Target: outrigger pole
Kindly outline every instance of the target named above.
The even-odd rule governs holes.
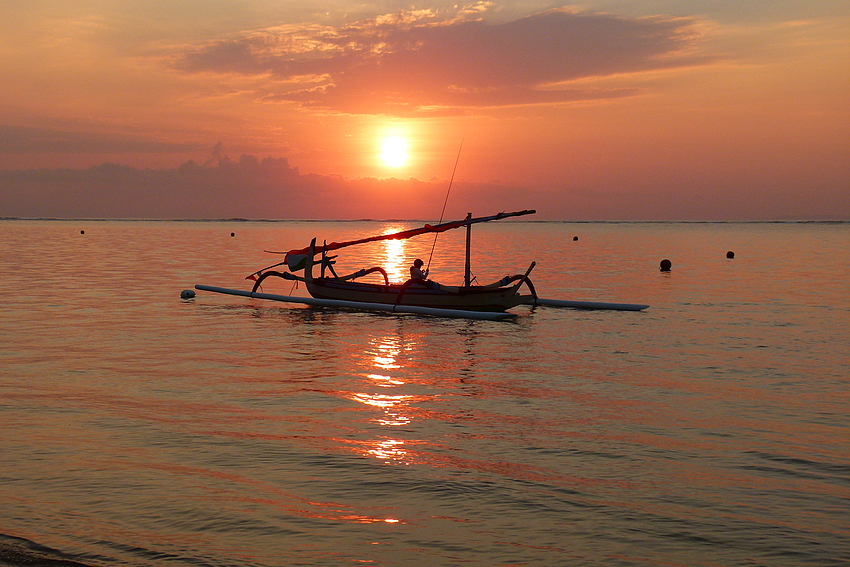
[[[502,312],[477,311],[392,304],[323,299],[307,297],[286,296],[196,284],[194,289],[223,294],[309,305],[319,307],[342,308],[364,311],[385,312],[400,314],[408,314],[425,315],[437,317],[458,318],[497,321],[505,321],[517,318],[515,313]]]
[[[344,308],[367,311],[380,311],[401,314],[413,314],[440,317],[503,321],[516,318],[515,314],[507,312],[493,312],[435,308],[393,304],[371,303],[287,296],[197,284],[194,289],[222,294],[308,305],[317,307]],[[643,311],[649,305],[601,302],[557,300],[529,297],[525,304],[533,306],[542,305],[546,306],[590,310]],[[193,293],[183,298],[195,297]]]

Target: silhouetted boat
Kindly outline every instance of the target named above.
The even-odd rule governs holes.
[[[248,278],[255,281],[252,292],[256,292],[267,277],[276,277],[304,282],[310,295],[314,298],[352,302],[375,303],[443,309],[453,309],[496,312],[533,301],[537,295],[529,276],[536,263],[531,264],[524,274],[509,276],[487,285],[475,285],[471,282],[470,259],[471,225],[479,223],[532,214],[534,209],[476,218],[469,216],[463,220],[425,226],[415,229],[345,242],[317,245],[315,237],[307,248],[287,251],[284,261],[251,274]],[[403,283],[390,283],[386,272],[381,266],[366,269],[338,277],[333,268],[335,256],[329,256],[328,252],[354,245],[383,240],[399,240],[432,233],[437,233],[463,227],[467,227],[465,276],[463,286],[442,285],[428,280],[411,279]],[[383,283],[360,282],[355,280],[374,273],[383,275]],[[286,264],[290,272],[281,272],[271,269]],[[313,272],[317,263],[322,273],[315,277]],[[520,290],[524,283],[529,293],[521,295]],[[303,275],[292,273],[302,271]]]
[[[555,300],[539,298],[529,275],[536,264],[532,261],[525,273],[507,276],[488,285],[473,285],[470,267],[471,225],[480,223],[533,214],[534,209],[514,212],[503,212],[492,216],[473,218],[470,213],[465,219],[421,227],[396,233],[379,235],[351,241],[317,244],[314,237],[308,247],[285,252],[284,261],[259,270],[245,278],[254,281],[251,292],[196,284],[196,289],[241,296],[329,307],[340,307],[366,310],[486,319],[502,319],[515,316],[504,311],[519,305],[540,305],[589,309],[608,309],[640,311],[648,305],[596,302]],[[356,245],[385,240],[399,240],[427,234],[443,232],[463,227],[467,229],[464,281],[462,286],[449,286],[423,279],[411,279],[403,283],[390,283],[386,271],[380,266],[365,269],[343,276],[337,275],[333,267],[337,256],[329,256],[329,252]],[[312,298],[273,295],[260,291],[262,282],[271,277],[304,282]],[[355,281],[375,272],[383,277],[383,283]],[[318,276],[314,276],[314,268],[318,264],[320,272]],[[285,265],[289,271],[274,270]],[[528,293],[520,293],[524,285]]]

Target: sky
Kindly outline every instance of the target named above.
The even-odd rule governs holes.
[[[119,218],[438,218],[447,195],[446,218],[534,207],[540,220],[850,220],[850,1],[832,0],[742,2],[738,0],[592,0],[579,4],[536,1],[384,2],[261,0],[33,0],[0,3],[0,217]]]

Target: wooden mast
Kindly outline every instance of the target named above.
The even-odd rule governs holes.
[[[464,282],[464,287],[470,287],[471,283],[471,224],[467,224],[466,243],[465,269]],[[466,219],[468,221],[472,219],[472,213],[468,212]]]

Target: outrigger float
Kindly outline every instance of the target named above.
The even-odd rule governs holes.
[[[532,214],[534,209],[514,212],[505,212],[490,216],[474,218],[469,214],[465,219],[420,227],[415,229],[344,242],[336,242],[317,245],[314,237],[307,248],[286,251],[284,261],[264,268],[245,277],[255,282],[251,291],[233,289],[197,284],[194,289],[218,293],[316,306],[475,319],[501,320],[517,316],[506,311],[520,305],[635,311],[646,309],[649,305],[635,304],[558,300],[539,298],[529,275],[535,266],[533,261],[524,273],[508,276],[488,285],[473,285],[470,266],[471,225],[479,223]],[[380,267],[365,269],[343,276],[338,276],[333,268],[336,256],[330,256],[329,252],[355,245],[384,240],[399,240],[432,233],[439,233],[466,226],[466,258],[463,286],[446,286],[428,280],[412,279],[402,283],[390,283],[386,271]],[[269,294],[258,291],[262,283],[270,276],[304,283],[312,298]],[[354,281],[370,274],[381,274],[383,282],[375,283]],[[312,272],[317,262],[320,267],[320,274],[317,278]],[[280,271],[273,269],[285,265],[289,271]],[[523,285],[528,293],[519,293]]]

